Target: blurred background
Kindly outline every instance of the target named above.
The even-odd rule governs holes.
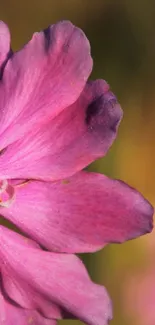
[[[31,38],[32,33],[46,27],[50,24],[63,19],[68,19],[83,29],[90,41],[94,60],[94,68],[91,78],[102,78],[108,81],[119,100],[124,111],[124,118],[120,128],[117,140],[106,157],[96,162],[91,166],[90,170],[104,173],[112,177],[122,179],[142,192],[151,203],[155,205],[155,170],[154,166],[155,152],[155,4],[154,0],[125,0],[119,1],[89,0],[0,0],[0,19],[5,21],[9,25],[12,36],[12,46],[15,51]],[[114,318],[110,325],[155,325],[155,313],[154,309],[155,295],[155,233],[140,238],[121,245],[110,245],[97,253],[82,256],[93,280],[106,286],[113,300],[114,312]],[[81,324],[77,321],[64,321],[60,324]]]

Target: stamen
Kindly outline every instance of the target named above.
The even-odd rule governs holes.
[[[3,180],[5,181],[2,181],[2,184],[0,188],[0,194],[1,192],[0,201],[0,207],[3,206],[1,207],[6,207],[8,208],[13,202],[15,198],[15,188],[11,185],[9,184],[7,180]]]
[[[24,181],[14,186],[17,188],[17,187],[20,188],[18,187],[23,187],[25,185],[30,182],[29,178],[28,180],[24,180]]]
[[[0,189],[0,193],[6,192],[4,191],[6,190],[8,185],[8,181],[6,180],[2,180],[1,183],[2,183]]]

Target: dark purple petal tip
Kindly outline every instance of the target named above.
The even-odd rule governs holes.
[[[121,119],[122,117],[122,112],[120,108],[121,107],[117,108],[118,102],[115,96],[114,95],[110,97],[109,98],[109,94],[103,94],[96,98],[88,105],[86,113],[86,122],[89,127],[93,129],[95,128],[102,131],[103,127],[105,127],[109,124],[109,128],[112,132],[116,133],[118,127]]]

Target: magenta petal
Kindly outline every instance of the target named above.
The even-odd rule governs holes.
[[[0,292],[0,324],[7,325],[55,325],[58,323],[54,320],[45,318],[38,312],[34,310],[29,310],[22,308],[14,303],[14,304],[7,298],[3,296],[2,292]]]
[[[91,281],[85,268],[81,260],[74,255],[66,254],[59,254],[42,251],[41,249],[35,248],[30,244],[26,243],[24,237],[21,236],[12,232],[6,228],[0,227],[0,265],[4,290],[11,299],[23,307],[35,309],[43,311],[44,306],[47,300],[72,314],[76,317],[90,325],[106,325],[111,317],[111,304],[105,288],[95,284]],[[40,295],[40,301],[37,300]]]
[[[88,83],[76,103],[69,107],[65,110],[49,123],[41,127],[37,130],[33,130],[25,137],[9,146],[0,157],[0,178],[31,178],[49,180],[54,180],[64,178],[72,175],[86,166],[96,159],[106,154],[111,145],[116,137],[118,126],[122,116],[122,111],[114,95],[109,90],[108,84],[102,80]]]
[[[50,250],[73,253],[74,252],[93,252],[103,247],[106,243],[123,242],[130,239],[135,238],[152,230],[152,223],[153,209],[149,203],[145,200],[141,194],[121,181],[111,179],[101,174],[90,173],[86,172],[81,172],[66,180],[54,182],[41,182],[33,181],[17,188],[15,202],[8,208],[1,208],[1,214],[14,223],[32,238],[45,247]]]
[[[8,28],[6,24],[2,21],[0,21],[0,68],[4,66],[3,65],[5,62],[7,58],[8,54],[10,50],[10,33]]]
[[[3,81],[0,86],[0,107],[1,111],[0,122],[0,146],[3,148],[27,133],[33,128],[39,126],[45,122],[59,114],[62,110],[76,101],[84,87],[92,68],[92,60],[90,54],[90,46],[86,37],[82,31],[67,21],[63,21],[51,26],[46,30],[39,33],[35,33],[29,43],[21,50],[13,55],[7,63],[3,76]]]

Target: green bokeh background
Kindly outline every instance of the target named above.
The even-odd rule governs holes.
[[[0,0],[0,18],[9,24],[12,36],[12,46],[14,50],[18,49],[31,38],[32,33],[46,27],[50,24],[63,19],[68,19],[83,29],[90,41],[94,60],[94,68],[91,78],[105,78],[109,83],[113,91],[117,96],[124,111],[124,118],[120,128],[117,140],[106,157],[94,163],[89,169],[93,171],[104,173],[112,177],[120,178],[138,189],[154,204],[155,200],[155,170],[154,166],[155,150],[155,79],[155,2],[151,0],[125,0],[119,1],[86,0]],[[125,307],[126,296],[124,287],[131,275],[140,271],[147,262],[147,243],[149,239],[149,235],[121,245],[110,245],[97,253],[82,256],[93,280],[106,286],[110,293],[113,300],[114,314],[112,325],[136,325],[141,323],[133,315],[128,313],[128,306]],[[81,324],[77,321],[64,321],[60,324]]]

